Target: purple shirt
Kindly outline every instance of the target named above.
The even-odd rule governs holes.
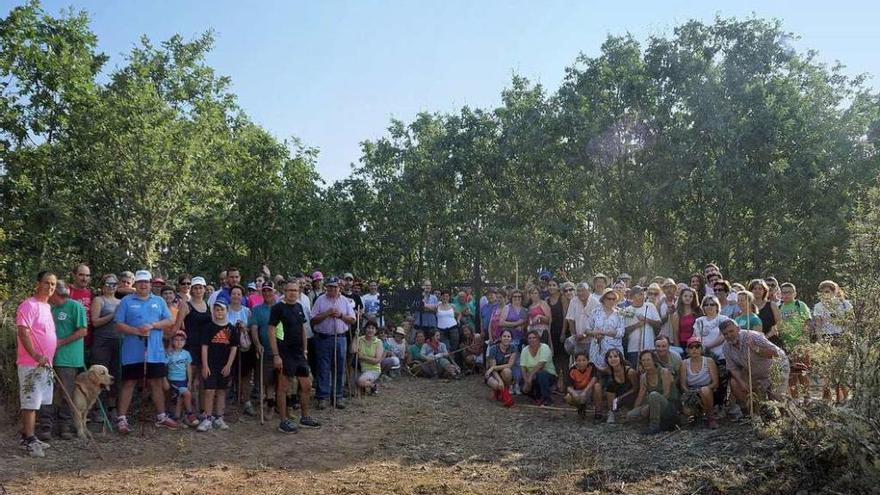
[[[338,310],[343,316],[354,318],[354,312],[350,304],[348,299],[340,295],[332,299],[325,294],[323,294],[316,299],[311,312],[313,318],[318,315],[334,308]],[[349,328],[349,324],[345,323],[341,318],[328,317],[316,325],[314,325],[314,332],[327,335],[332,335],[345,334]]]

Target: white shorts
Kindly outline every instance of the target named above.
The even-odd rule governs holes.
[[[23,410],[39,410],[41,406],[47,405],[52,405],[54,389],[52,377],[50,369],[46,367],[22,366],[17,366],[18,373],[20,396],[20,408]]]
[[[374,371],[365,371],[360,375],[360,379],[364,379],[370,381],[375,381],[379,378],[380,374],[380,372]]]

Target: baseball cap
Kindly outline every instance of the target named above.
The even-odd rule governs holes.
[[[353,273],[347,272],[345,273],[344,273],[342,278],[345,279],[354,279]]]
[[[175,337],[180,336],[186,337],[186,335],[185,331],[181,330],[179,330],[175,332],[173,336]]]
[[[394,334],[406,335],[406,332],[402,327],[398,326],[395,330]]]
[[[549,271],[545,270],[541,272],[539,276],[539,279],[544,280],[549,280],[552,278],[552,274]]]
[[[653,283],[649,285],[647,289],[649,291],[655,290],[659,292],[661,291],[661,289],[660,285],[656,283]]]
[[[253,282],[251,282],[247,284],[247,289],[250,290],[256,290],[257,288],[255,283]]]
[[[151,284],[156,285],[165,285],[165,280],[159,277],[156,277],[151,280]]]
[[[200,276],[196,276],[191,279],[191,286],[201,285],[202,286],[207,286],[206,282],[204,278]]]
[[[311,276],[312,280],[315,281],[322,280],[325,278],[324,277],[321,271],[315,271]]]
[[[608,283],[609,279],[607,276],[600,272],[594,275],[593,278],[594,281],[599,278],[601,278],[605,280],[606,284]]]
[[[702,344],[702,341],[698,336],[694,335],[687,340],[686,344],[689,345],[693,343],[698,343]]]
[[[631,280],[632,278],[629,274],[624,272],[618,275],[618,280]]]
[[[274,284],[270,281],[265,281],[262,285],[261,289],[274,289]]]
[[[213,306],[221,306],[225,309],[227,308],[227,304],[223,301],[218,299],[214,302]]]
[[[644,288],[640,286],[636,285],[637,286],[631,287],[628,291],[628,297],[632,297],[637,294],[640,294],[644,292]]]
[[[662,285],[663,287],[672,286],[676,285],[675,281],[671,278],[667,278],[663,281]]]
[[[151,274],[149,271],[145,270],[139,270],[135,273],[134,282],[138,282],[145,281],[150,282],[152,278]]]
[[[329,287],[330,286],[338,286],[339,284],[339,280],[336,276],[332,276],[327,279],[327,280],[324,285]]]

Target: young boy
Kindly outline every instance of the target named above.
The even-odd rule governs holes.
[[[781,318],[779,325],[779,331],[783,346],[783,350],[788,353],[792,363],[789,383],[791,395],[795,400],[798,396],[798,383],[803,387],[804,401],[808,401],[810,380],[806,373],[811,365],[809,355],[803,351],[799,352],[798,347],[809,342],[812,314],[809,308],[804,302],[797,299],[796,287],[790,281],[780,285],[782,301],[779,306]]]
[[[565,400],[569,405],[576,406],[579,416],[583,418],[586,416],[586,406],[591,394],[596,392],[597,379],[594,365],[590,363],[587,355],[581,352],[576,354],[574,364],[570,369],[568,377],[569,379]],[[598,402],[594,399],[594,405]]]
[[[175,410],[175,418],[181,418],[182,410],[185,409],[186,413],[184,424],[193,427],[198,426],[199,422],[192,409],[192,395],[190,391],[192,380],[192,358],[189,352],[183,348],[186,342],[186,333],[180,329],[173,336],[170,350],[167,354],[167,362],[168,372],[167,379],[171,388],[177,393],[177,400]]]
[[[221,301],[216,301],[212,308],[212,324],[203,335],[201,350],[202,373],[204,380],[204,397],[203,402],[205,417],[197,427],[197,431],[204,432],[212,428],[226,431],[229,427],[223,419],[226,400],[226,393],[230,380],[231,369],[238,349],[239,337],[236,327],[227,321],[227,305]],[[214,402],[216,396],[216,411]]]

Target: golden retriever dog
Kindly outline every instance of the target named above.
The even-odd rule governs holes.
[[[72,400],[73,400],[75,408],[73,412],[73,418],[78,437],[82,439],[87,439],[86,423],[87,415],[95,403],[101,391],[109,389],[113,382],[113,378],[106,367],[102,365],[92,365],[88,370],[77,375],[75,382],[75,388]]]

